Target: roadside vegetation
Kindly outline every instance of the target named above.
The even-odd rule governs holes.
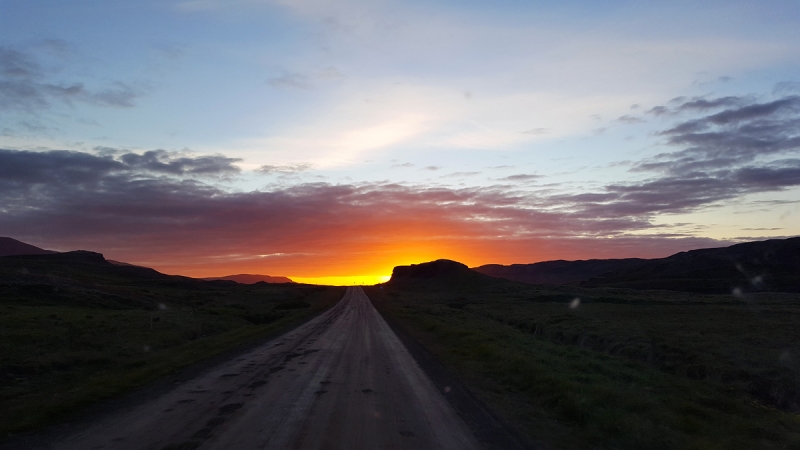
[[[470,276],[404,281],[366,289],[380,311],[397,322],[463,380],[467,386],[532,443],[552,449],[593,448],[636,449],[800,449],[800,298],[798,294],[761,293],[741,296],[599,288],[589,289],[521,284],[475,274]]]
[[[0,441],[12,433],[35,429],[57,422],[94,403],[129,391],[144,384],[252,341],[280,333],[336,303],[343,296],[344,288],[288,284],[268,284],[242,285],[227,281],[208,282],[159,274],[149,269],[113,266],[96,254],[85,253],[66,256],[0,257]]]

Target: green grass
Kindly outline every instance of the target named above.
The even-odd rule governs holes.
[[[82,267],[67,269],[60,265],[26,263],[23,273],[13,263],[0,263],[0,437],[53,424],[90,405],[125,392],[250,341],[283,331],[336,303],[344,293],[344,288],[299,285],[238,285],[234,283],[209,283],[166,277],[151,279]]]
[[[467,385],[531,441],[544,444],[548,448],[700,449],[763,448],[800,448],[800,416],[796,413],[800,388],[800,295],[762,294],[746,298],[647,291],[539,287],[499,281],[452,287],[440,285],[370,288],[367,293],[389,314],[466,381]],[[581,304],[572,310],[569,305],[577,297]]]

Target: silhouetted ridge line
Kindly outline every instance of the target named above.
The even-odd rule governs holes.
[[[435,261],[405,266],[398,266],[393,269],[392,277],[387,283],[394,285],[413,285],[423,287],[437,285],[457,285],[464,286],[489,283],[497,280],[469,269],[466,265],[452,260],[441,259]]]
[[[255,274],[239,274],[235,275],[231,275],[220,277],[207,277],[202,279],[209,281],[222,280],[227,280],[234,281],[241,284],[253,284],[261,282],[268,283],[294,283],[294,281],[287,277],[279,276],[274,276]]]
[[[559,260],[528,264],[514,264],[506,266],[495,264],[483,265],[472,270],[491,276],[501,278],[533,284],[569,284],[578,282],[616,270],[628,270],[638,267],[648,260],[634,258],[628,259],[610,259],[604,260],[598,259],[573,261]]]
[[[49,254],[58,253],[53,251],[43,249],[17,240],[9,237],[0,237],[0,257],[6,256],[23,255],[30,255]]]
[[[737,244],[727,247],[692,250],[657,259],[621,259],[577,261],[552,261],[530,264],[517,264],[509,266],[493,265],[481,266],[473,269],[487,275],[533,284],[576,284],[583,287],[611,287],[672,290],[696,292],[721,293],[760,291],[789,292],[800,292],[800,236],[786,239],[776,239]]]

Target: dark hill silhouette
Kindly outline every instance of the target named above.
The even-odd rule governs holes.
[[[495,264],[485,265],[472,269],[486,275],[532,284],[569,284],[578,282],[616,270],[630,270],[639,266],[648,260],[634,258],[629,259],[587,260],[570,261],[562,260],[549,261],[531,264],[514,264],[506,266]]]
[[[441,259],[435,261],[405,266],[396,266],[393,271],[390,281],[399,281],[405,279],[428,279],[433,277],[452,276],[469,276],[469,268],[464,264],[451,260]]]
[[[584,281],[578,284],[587,287],[618,287],[652,289],[683,290],[697,292],[722,293],[737,290],[741,292],[755,291],[800,292],[800,237],[785,239],[778,239],[737,244],[729,247],[693,250],[676,254],[666,258],[647,260],[640,266],[626,270],[615,270]]]
[[[23,255],[52,254],[56,252],[40,248],[17,240],[9,237],[0,237],[0,257],[4,256]]]
[[[191,278],[167,275],[150,268],[126,264],[122,265],[106,260],[101,253],[82,250],[76,251],[46,254],[24,255],[15,255],[0,257],[0,269],[25,273],[29,276],[36,273],[47,274],[47,276],[64,276],[70,278],[125,278],[132,277],[164,280],[171,279],[180,279],[191,280]]]
[[[234,281],[241,284],[254,284],[259,282],[272,283],[293,283],[293,281],[287,277],[255,274],[239,274],[235,275],[231,275],[220,277],[211,277],[203,278],[203,280],[213,281],[216,280],[227,280]]]
[[[492,277],[473,271],[463,264],[455,261],[441,259],[435,261],[405,266],[398,266],[394,268],[391,278],[387,283],[391,285],[412,285],[422,287],[437,285],[452,285],[467,286],[479,284],[491,283],[498,280]]]
[[[737,244],[729,247],[693,250],[658,259],[630,259],[575,261],[552,261],[523,265],[502,266],[498,265],[481,266],[473,270],[489,275],[516,281],[537,284],[576,284],[583,287],[614,287],[644,289],[658,289],[696,292],[721,293],[757,291],[800,292],[800,237]]]

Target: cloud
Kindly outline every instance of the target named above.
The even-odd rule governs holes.
[[[270,272],[304,276],[345,275],[372,270],[391,270],[391,265],[449,256],[473,264],[492,262],[529,262],[543,259],[638,256],[660,256],[698,246],[720,245],[713,240],[680,234],[654,220],[666,214],[690,213],[755,193],[780,191],[800,186],[800,99],[794,95],[768,101],[705,99],[717,108],[693,107],[694,117],[672,124],[660,133],[670,150],[633,164],[632,170],[644,177],[640,181],[606,183],[587,191],[569,192],[560,186],[534,192],[523,183],[462,188],[386,183],[306,183],[245,192],[230,191],[203,181],[205,175],[226,176],[237,174],[236,159],[220,156],[196,156],[159,150],[141,153],[99,148],[95,153],[59,151],[35,152],[0,150],[0,235],[35,238],[56,248],[90,248],[109,252],[114,258],[152,265],[163,270],[202,275],[231,269],[261,270],[264,254],[282,254],[270,260]],[[265,173],[300,171],[308,168],[302,164],[261,167]],[[519,173],[500,180],[529,182],[539,175]],[[697,99],[683,99],[670,104],[674,109]],[[335,267],[320,261],[336,261]]]
[[[423,170],[433,171],[437,171],[441,169],[443,167],[439,166],[430,165],[423,168]]]
[[[117,81],[112,83],[112,87],[93,93],[85,93],[85,101],[102,106],[106,106],[128,108],[135,106],[135,99],[141,94],[127,84]]]
[[[309,170],[313,168],[313,164],[307,163],[293,163],[295,164],[279,165],[263,165],[255,171],[263,174],[280,173],[294,173],[301,172]]]
[[[709,100],[701,98],[697,98],[687,102],[685,102],[676,108],[679,111],[695,110],[700,111],[705,111],[710,109],[714,109],[722,107],[734,107],[740,105],[743,100],[742,98],[731,96]]]
[[[800,151],[800,96],[788,96],[774,101],[761,103],[754,102],[740,106],[733,107],[702,117],[681,122],[658,134],[667,138],[667,144],[684,148],[679,151],[660,154],[635,166],[634,170],[639,171],[660,170],[672,174],[692,174],[699,170],[718,170],[734,168],[761,158]]]
[[[470,172],[456,172],[442,176],[442,178],[450,178],[467,177],[472,176],[479,175],[482,173],[478,171],[472,171]]]
[[[800,82],[792,81],[784,81],[776,83],[773,90],[773,94],[777,95],[781,95],[792,94],[800,93]]]
[[[621,116],[616,119],[616,122],[618,122],[626,124],[632,124],[643,123],[646,121],[642,119],[641,118],[629,115],[625,115]]]
[[[106,180],[129,179],[133,181],[156,177],[160,175],[187,176],[229,176],[238,173],[240,169],[232,164],[240,159],[214,156],[187,157],[177,153],[160,150],[154,150],[139,154],[111,149],[107,149],[96,154],[72,151],[57,150],[42,152],[7,150],[0,150],[0,194],[37,190],[36,185],[44,189],[80,189],[101,184]]]
[[[286,254],[272,263],[282,273],[321,275],[340,269],[346,274],[366,270],[378,263],[390,266],[403,258],[452,257],[475,263],[513,259],[523,261],[554,257],[609,255],[620,248],[635,248],[624,233],[655,228],[640,217],[590,211],[595,202],[613,200],[615,193],[572,199],[574,210],[560,209],[563,198],[538,196],[492,187],[456,189],[383,183],[340,184],[309,183],[263,191],[230,192],[194,179],[171,175],[202,173],[207,164],[158,151],[134,157],[129,152],[116,156],[64,151],[30,152],[0,150],[0,234],[23,238],[33,236],[55,248],[86,248],[103,251],[114,258],[153,265],[164,270],[195,273],[230,270],[232,264],[253,264],[262,254]],[[617,241],[588,241],[589,236],[619,236]],[[660,254],[676,242],[663,239]],[[334,258],[341,269],[319,263]],[[216,159],[224,169],[232,159]],[[547,242],[562,242],[557,248]]]
[[[34,54],[0,46],[0,110],[19,110],[31,112],[49,107],[53,101],[69,104],[80,102],[99,106],[128,108],[135,106],[135,100],[142,94],[127,84],[118,81],[103,89],[95,91],[87,89],[81,82],[67,82],[51,80],[52,74],[37,62]],[[57,43],[61,41],[53,41],[43,47],[58,52],[66,51]]]
[[[666,143],[679,149],[662,153],[634,164],[631,171],[655,174],[652,178],[630,183],[613,183],[605,186],[601,195],[591,198],[584,196],[563,196],[561,200],[592,214],[632,216],[640,216],[693,211],[711,204],[733,199],[752,193],[780,191],[800,185],[800,159],[796,158],[800,151],[800,97],[792,95],[768,102],[758,102],[749,97],[726,97],[708,100],[704,99],[679,100],[675,110],[713,111],[705,115],[680,122],[658,133],[666,138]]]
[[[664,106],[661,105],[653,107],[645,113],[650,114],[658,116],[666,115],[672,113],[672,111],[668,108]]]
[[[391,165],[391,168],[410,168],[415,166],[414,164],[410,163],[398,163],[400,164],[395,164]]]
[[[528,174],[517,174],[502,178],[499,180],[510,181],[521,181],[525,182],[527,181],[531,181],[542,178],[542,175]]]
[[[241,170],[233,164],[242,160],[238,158],[229,158],[221,155],[201,156],[192,157],[180,156],[164,150],[151,150],[142,154],[128,153],[121,155],[118,159],[132,169],[146,170],[151,172],[178,175],[209,175],[226,176],[238,174]]]

